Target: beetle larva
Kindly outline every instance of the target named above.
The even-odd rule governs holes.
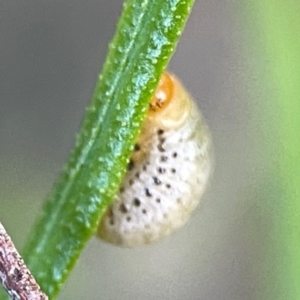
[[[127,171],[117,196],[104,215],[99,225],[97,235],[105,241],[124,247],[134,247],[154,242],[168,235],[178,228],[185,224],[192,212],[197,206],[203,193],[211,171],[211,141],[209,132],[197,107],[193,100],[181,85],[177,78],[170,74],[164,73],[150,104],[148,113],[130,160]]]

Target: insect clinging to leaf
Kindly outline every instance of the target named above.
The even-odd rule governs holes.
[[[196,104],[193,99],[174,75],[168,73],[164,73],[151,100],[146,118],[136,143],[128,165],[128,170],[120,187],[119,192],[105,213],[98,227],[97,235],[105,241],[124,247],[135,247],[155,242],[168,235],[186,223],[190,216],[197,206],[208,182],[212,167],[212,149],[210,133]]]

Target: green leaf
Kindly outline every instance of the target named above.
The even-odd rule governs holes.
[[[59,292],[61,285],[66,279],[85,245],[94,233],[101,216],[114,196],[125,172],[129,157],[146,112],[150,98],[155,89],[159,79],[169,60],[174,50],[194,1],[172,0],[130,0],[125,2],[124,9],[112,42],[109,47],[109,53],[101,75],[95,89],[90,106],[87,109],[82,128],[77,138],[76,145],[67,164],[55,185],[43,208],[42,214],[36,223],[24,251],[24,258],[44,291],[52,298]]]

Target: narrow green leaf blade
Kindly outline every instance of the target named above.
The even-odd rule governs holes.
[[[94,233],[100,217],[114,197],[126,168],[131,150],[144,118],[150,98],[174,50],[194,1],[190,0],[129,0],[124,3],[124,10],[118,25],[116,34],[109,48],[108,56],[105,65],[94,92],[91,104],[87,109],[82,128],[77,138],[76,145],[65,168],[55,185],[43,208],[42,214],[35,225],[25,249],[24,256],[27,263],[44,291],[52,298],[59,292],[61,284],[65,281],[85,244]]]

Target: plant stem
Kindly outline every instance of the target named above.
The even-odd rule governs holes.
[[[23,300],[30,299],[47,300],[48,298],[40,289],[38,285],[30,272],[24,263],[23,259],[19,254],[12,241],[10,237],[7,233],[1,222],[0,223],[0,279],[3,286],[11,298],[16,300],[20,299]]]

